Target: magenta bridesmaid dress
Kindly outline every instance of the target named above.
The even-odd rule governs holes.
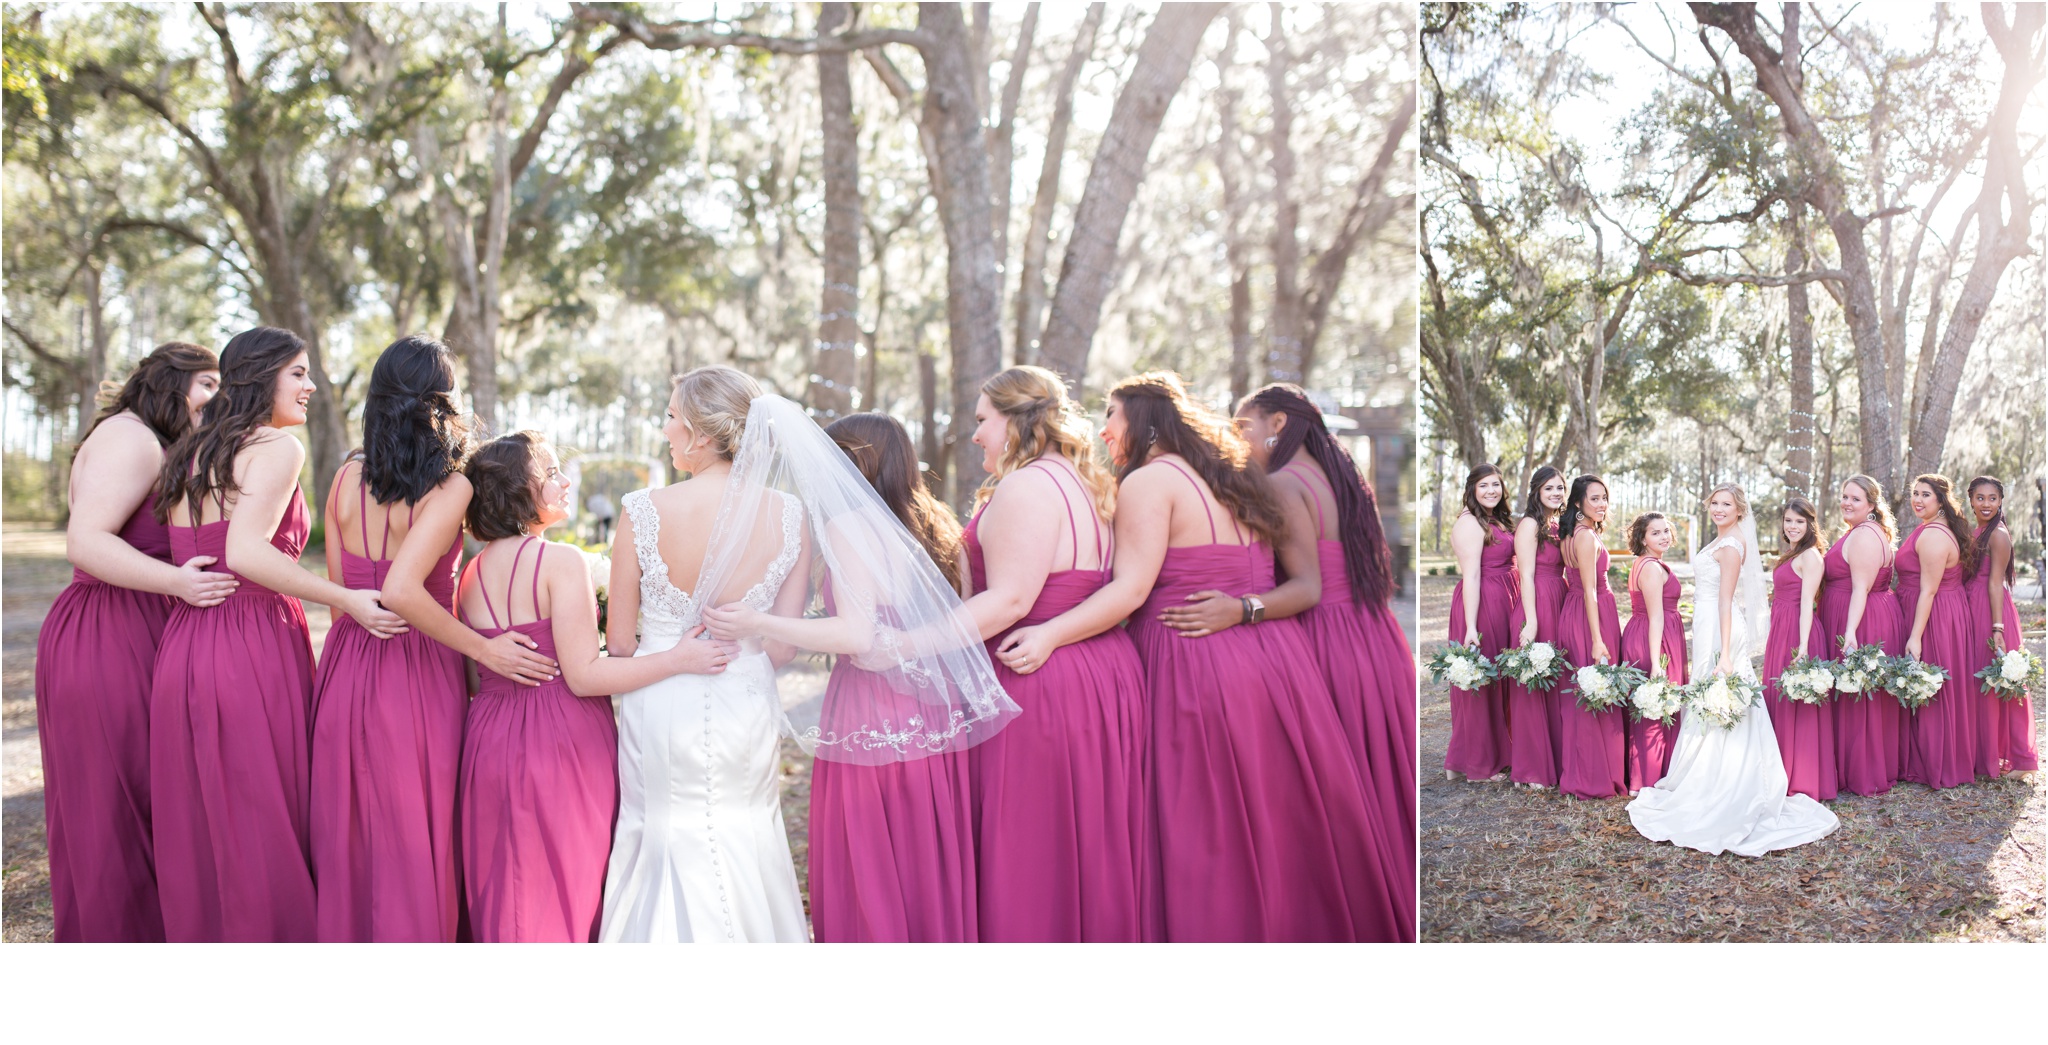
[[[819,759],[813,763],[808,832],[808,896],[812,935],[817,942],[974,942],[978,939],[971,792],[966,754],[949,752],[915,759],[869,765]],[[853,723],[900,722],[925,710],[915,697],[898,693],[884,678],[859,669],[842,656],[833,667],[822,702],[820,729],[830,734]],[[825,598],[827,612],[835,612],[828,583]]]
[[[1385,863],[1390,846],[1370,808],[1336,711],[1300,624],[1289,618],[1236,627],[1190,639],[1159,621],[1159,613],[1197,591],[1262,592],[1274,586],[1273,554],[1264,544],[1213,543],[1168,549],[1153,591],[1131,618],[1131,632],[1146,671],[1152,723],[1151,792],[1156,837],[1149,911],[1157,938],[1173,942],[1410,941],[1413,934],[1414,867]],[[1212,499],[1192,474],[1167,460],[1210,504]]]
[[[997,735],[966,751],[972,792],[979,939],[984,942],[1134,942],[1145,938],[1144,871],[1150,845],[1145,776],[1147,723],[1145,678],[1130,634],[1116,627],[1060,649],[1031,674],[1019,675],[995,659],[997,680],[1023,711]],[[1033,607],[1010,629],[1043,623],[1083,602],[1109,579],[1110,571],[1069,568],[1049,575]],[[986,562],[977,537],[978,512],[964,531],[974,589],[986,588]],[[1093,523],[1098,555],[1103,553],[1103,528],[1086,504],[1077,512],[1064,480],[1053,474],[1074,524],[1084,515]],[[987,640],[992,655],[1009,632]],[[926,882],[926,890],[949,889],[944,882]]]
[[[1488,779],[1509,768],[1511,740],[1506,683],[1494,681],[1476,690],[1449,689],[1452,728],[1443,767],[1477,780]],[[1484,523],[1491,543],[1482,547],[1478,578],[1460,578],[1452,594],[1448,639],[1455,645],[1466,641],[1464,590],[1467,582],[1480,585],[1477,620],[1480,653],[1489,658],[1516,644],[1517,635],[1510,628],[1513,609],[1519,602],[1512,534],[1489,522]]]
[[[1881,692],[1863,696],[1842,692],[1828,708],[1833,712],[1838,788],[1866,796],[1886,793],[1899,777],[1902,708],[1888,695]],[[1887,562],[1877,571],[1856,636],[1860,644],[1878,644],[1889,656],[1900,653],[1905,636],[1899,603],[1891,591],[1893,567],[1887,546]],[[1847,534],[1826,552],[1819,611],[1832,658],[1840,657],[1852,593],[1851,571],[1845,557]],[[1873,522],[1866,522],[1876,537],[1883,541],[1883,532]]]
[[[237,575],[241,585],[224,603],[203,609],[176,602],[166,625],[153,674],[150,713],[150,772],[156,864],[165,935],[170,942],[307,942],[315,939],[315,896],[309,852],[309,707],[314,671],[309,631],[302,603]],[[204,554],[218,560],[208,569],[225,572],[227,519],[199,525],[168,527],[173,562]],[[302,553],[311,527],[302,492],[295,490],[270,543],[294,561]]]
[[[1763,657],[1764,699],[1788,778],[1788,793],[1802,793],[1818,801],[1834,800],[1839,794],[1832,703],[1818,706],[1787,700],[1780,695],[1777,681],[1792,662],[1802,656],[1833,660],[1821,614],[1816,608],[1805,636],[1798,635],[1803,583],[1788,560],[1773,569],[1769,632]]]
[[[596,942],[604,882],[618,802],[617,735],[610,698],[577,696],[560,677],[538,686],[526,686],[478,664],[479,690],[469,705],[461,755],[458,818],[468,927],[475,942]],[[550,617],[512,624],[512,598],[522,553],[534,543],[531,604],[537,606],[539,568],[547,543],[529,537],[516,548],[504,598],[507,615],[502,623],[487,590],[481,591],[491,623],[466,622],[488,639],[512,630],[532,638],[541,656],[556,657]]]
[[[1983,660],[1970,652],[1971,630],[1959,563],[1944,570],[1932,600],[1928,621],[1923,629],[1920,661],[1947,669],[1948,679],[1927,705],[1907,714],[1904,725],[1909,742],[1901,779],[1940,789],[1974,783],[1976,728],[1973,720],[1979,696],[1979,681],[1971,677]],[[1899,650],[1903,652],[1921,590],[1922,570],[1916,551],[1918,539],[1927,531],[1927,523],[1910,533],[1897,554],[1898,596],[1903,626]]]
[[[1336,704],[1337,713],[1364,777],[1367,796],[1380,820],[1384,838],[1394,847],[1383,856],[1391,866],[1409,866],[1415,862],[1417,764],[1414,751],[1415,731],[1416,672],[1413,652],[1395,616],[1384,606],[1362,606],[1353,601],[1342,541],[1319,539],[1317,547],[1322,587],[1320,602],[1297,615]],[[1291,464],[1284,469],[1328,490],[1327,480],[1314,471]],[[1324,525],[1320,499],[1316,503],[1318,534]]]
[[[386,640],[377,639],[351,617],[338,615],[326,638],[316,675],[313,702],[311,805],[311,850],[317,897],[317,933],[321,942],[454,942],[461,904],[455,825],[456,787],[468,701],[462,655],[415,629]],[[377,559],[340,549],[343,585],[352,589],[381,589],[390,568],[390,518],[387,510]],[[424,580],[429,595],[452,612],[460,534]],[[369,552],[368,491],[358,470],[359,518],[364,551]]]
[[[117,587],[75,568],[72,582],[57,596],[37,636],[34,682],[55,938],[57,942],[156,942],[164,940],[153,855],[149,769],[149,710],[152,672],[161,637],[175,600],[163,595]],[[159,560],[170,561],[171,547],[166,527],[154,519],[154,492],[124,524],[118,536],[132,547]]]
[[[1562,710],[1560,790],[1581,799],[1600,799],[1627,795],[1625,709],[1591,712],[1577,705],[1575,681],[1566,677],[1552,690]],[[1559,641],[1574,669],[1593,664],[1592,635],[1586,620],[1586,598],[1578,570],[1565,568],[1566,594],[1560,612]],[[1595,605],[1603,642],[1610,654],[1610,662],[1621,656],[1619,611],[1612,590],[1605,581],[1610,556],[1604,547],[1599,549],[1596,573]]]
[[[1510,777],[1512,782],[1557,787],[1559,780],[1562,734],[1562,706],[1557,698],[1565,681],[1560,678],[1549,691],[1533,689],[1505,680],[1510,726]],[[1556,645],[1566,588],[1561,547],[1554,539],[1542,539],[1534,556],[1533,585],[1537,640]],[[1518,646],[1526,617],[1520,598],[1515,599],[1510,617],[1510,643]]]
[[[1974,660],[1982,662],[1970,670],[1969,684],[1979,688],[1977,702],[1976,773],[1993,779],[2007,773],[2032,772],[2039,768],[2031,695],[2012,701],[2003,700],[1973,676],[1993,659],[1991,620],[1988,592],[1988,556],[1975,574],[1963,586],[1971,624],[1971,636],[1968,650]],[[2019,615],[2008,583],[2002,610],[2007,649],[2020,649],[2021,637]],[[1977,532],[1977,547],[1981,549],[1990,535],[1988,528]]]
[[[1682,587],[1676,576],[1668,576],[1660,591],[1661,606],[1655,612],[1648,608],[1645,594],[1637,588],[1636,574],[1645,560],[1639,556],[1631,567],[1630,594],[1632,615],[1622,630],[1619,651],[1620,663],[1632,664],[1648,673],[1653,666],[1653,653],[1649,648],[1649,613],[1662,613],[1661,653],[1666,659],[1666,679],[1681,686],[1688,681],[1688,663],[1685,642],[1685,623],[1678,608]],[[1629,791],[1656,786],[1668,770],[1680,727],[1677,718],[1669,727],[1655,720],[1630,721],[1627,712],[1623,713],[1626,741],[1625,769]]]

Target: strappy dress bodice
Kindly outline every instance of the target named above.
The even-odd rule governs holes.
[[[1077,513],[1072,499],[1049,465],[1041,459],[1024,466],[1047,472],[1060,494],[1068,515],[1073,552],[1069,568],[1048,573],[1034,604],[1012,628],[1030,626],[1046,622],[1083,602],[1111,580],[1112,572],[1109,566],[1113,545],[1091,505],[1084,505],[1083,511],[1090,520],[1097,561],[1103,565],[1094,569],[1078,568],[1079,533]],[[986,503],[972,516],[963,533],[973,591],[987,590],[987,570],[984,552],[978,538],[978,524]]]
[[[1898,578],[1898,590],[1902,611],[1910,617],[1917,605],[1921,589],[1922,571],[1917,553],[1917,541],[1928,527],[1928,523],[1915,528],[1902,544],[1896,557],[1894,569]],[[1944,569],[1936,593],[1960,595],[1964,592],[1961,563],[1958,556],[1958,562]]]
[[[1777,565],[1771,573],[1772,591],[1770,608],[1774,620],[1785,614],[1797,615],[1803,590],[1803,581],[1794,568],[1795,557]]]
[[[225,547],[230,520],[224,518],[195,526],[167,526],[172,562],[183,562],[195,556],[212,556],[217,561],[204,568],[209,572],[225,573],[237,578],[240,583],[231,599],[278,594],[228,568]],[[310,517],[302,491],[295,486],[285,512],[269,542],[296,563],[304,551],[310,532]]]
[[[1565,564],[1564,569],[1564,578],[1567,594],[1576,594],[1583,598],[1584,592],[1580,570]],[[1597,554],[1596,569],[1595,574],[1596,584],[1603,584],[1609,567],[1610,555],[1604,547],[1599,547]],[[1560,561],[1562,564],[1562,556],[1560,551]]]
[[[390,553],[390,509],[386,511],[381,542],[377,556],[373,558],[368,553],[371,547],[367,517],[369,503],[367,486],[359,472],[357,478],[359,497],[359,524],[363,554],[352,553],[343,542],[338,546],[342,569],[341,584],[352,589],[382,589],[394,561]],[[462,547],[461,535],[459,530],[451,545],[426,575],[423,586],[439,606],[452,607],[455,594],[458,564]],[[408,506],[408,537],[415,517],[416,505]]]
[[[1272,549],[1258,539],[1236,544],[1222,542],[1212,513],[1206,513],[1211,543],[1167,548],[1151,593],[1133,616],[1153,621],[1166,607],[1186,605],[1186,596],[1202,590],[1219,590],[1234,596],[1271,590],[1276,576]],[[1170,460],[1165,463],[1193,485],[1206,508],[1210,495],[1190,472]],[[1230,520],[1234,536],[1242,539],[1246,536],[1234,517]]]
[[[127,544],[146,555],[167,562],[182,562],[173,558],[173,549],[168,526],[156,520],[154,512],[158,499],[153,489],[138,508],[124,523],[117,535]],[[73,567],[73,583],[94,584],[105,583],[82,569]]]
[[[1846,558],[1846,549],[1854,530],[1828,548],[1823,558],[1823,576],[1822,597],[1824,601],[1838,600],[1845,606],[1853,591],[1853,571]],[[1895,568],[1895,559],[1880,530],[1873,530],[1884,548],[1886,558],[1871,582],[1870,592],[1890,591]],[[1856,528],[1876,525],[1867,521]]]
[[[1666,565],[1667,576],[1660,590],[1661,612],[1667,615],[1677,614],[1682,587]],[[1640,582],[1636,580],[1629,589],[1632,618],[1648,612],[1646,596],[1639,586]],[[1633,582],[1635,572],[1639,571],[1641,563],[1651,560],[1639,558],[1636,565],[1631,567]],[[1656,560],[1662,565],[1662,560]]]
[[[528,536],[515,550],[504,596],[505,620],[501,621],[481,575],[481,553],[473,562],[478,572],[478,594],[483,598],[490,621],[487,625],[462,614],[466,623],[486,639],[510,632],[518,632],[533,640],[536,645],[535,654],[551,659],[556,657],[550,616],[523,623],[510,623],[512,593],[521,557],[530,544],[539,544],[534,556],[530,586],[530,597],[538,613],[538,581],[547,542]],[[479,693],[494,691],[515,691],[528,688],[510,678],[500,675],[478,660]]]

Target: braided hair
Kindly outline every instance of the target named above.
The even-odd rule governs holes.
[[[1352,600],[1356,605],[1384,607],[1390,595],[1391,555],[1379,518],[1372,489],[1361,474],[1354,459],[1329,432],[1319,410],[1300,387],[1276,382],[1249,394],[1240,406],[1268,415],[1282,415],[1289,418],[1269,453],[1267,471],[1277,471],[1303,449],[1322,469],[1330,484],[1336,504],[1336,519]]]
[[[1972,498],[1980,485],[1993,486],[2000,498],[2000,508],[1983,528],[1985,539],[1977,549],[1978,564],[1973,571],[1983,569],[1982,565],[1989,552],[1989,535],[2001,527],[2008,527],[2002,506],[2006,491],[2002,482],[1993,476],[1981,475],[1971,478],[1965,490]],[[2018,556],[2009,556],[2006,568],[2005,582],[2009,587],[2016,579],[2015,562]]]

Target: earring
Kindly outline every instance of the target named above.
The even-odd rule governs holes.
[[[1278,440],[1277,436],[1269,436],[1264,441],[1265,447],[1270,450],[1277,447]]]

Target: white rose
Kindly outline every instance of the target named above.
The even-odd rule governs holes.
[[[1531,645],[1528,654],[1528,660],[1539,672],[1548,668],[1555,656],[1554,648],[1547,643],[1538,642]]]
[[[2023,680],[2029,672],[2028,656],[2022,651],[2015,650],[2006,652],[2001,658],[2000,669],[2000,676],[2007,681],[2017,683]]]
[[[1589,692],[1597,692],[1597,688],[1603,684],[1603,680],[1595,667],[1589,666],[1579,669],[1575,674],[1575,681],[1580,688]]]

